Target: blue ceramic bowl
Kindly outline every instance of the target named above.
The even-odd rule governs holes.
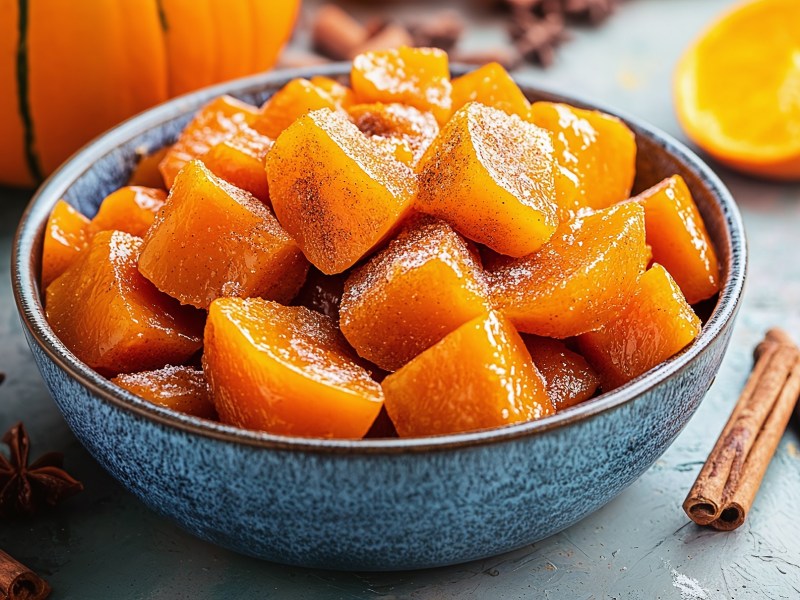
[[[336,569],[387,570],[433,567],[477,559],[515,549],[556,533],[604,505],[640,476],[669,446],[693,414],[714,379],[727,346],[745,278],[746,262],[743,224],[732,197],[712,171],[680,143],[648,125],[625,118],[636,134],[639,147],[637,190],[678,172],[685,178],[699,206],[721,259],[723,288],[698,339],[685,351],[617,390],[539,421],[477,432],[427,438],[353,441],[293,438],[243,430],[179,414],[144,401],[110,383],[76,358],[56,337],[44,317],[39,280],[43,230],[49,213],[59,197],[91,216],[105,195],[125,184],[139,153],[152,151],[172,142],[197,108],[224,92],[259,104],[293,77],[323,74],[346,79],[349,67],[343,64],[322,68],[276,72],[206,89],[165,103],[122,124],[82,149],[41,187],[22,218],[14,244],[13,277],[15,297],[31,349],[49,390],[72,430],[97,461],[144,503],[203,539],[246,554],[288,564]],[[561,100],[580,106],[592,105],[538,89],[520,82],[530,99]]]

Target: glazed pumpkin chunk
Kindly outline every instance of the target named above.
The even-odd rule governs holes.
[[[155,404],[180,412],[206,419],[216,420],[217,416],[207,383],[202,371],[187,366],[167,366],[157,370],[118,375],[110,381],[115,384]]]
[[[338,106],[346,109],[351,105],[355,103],[355,96],[352,89],[340,83],[332,78],[324,76],[312,76],[309,81],[314,85],[328,93]]]
[[[700,332],[701,322],[683,296],[677,284],[661,265],[654,264],[641,278],[627,305],[617,317],[598,330],[579,336],[580,350],[600,374],[601,386],[604,391],[611,391],[668,359],[691,343]]]
[[[53,208],[46,225],[42,255],[42,287],[45,288],[71,265],[82,250],[87,246],[90,235],[89,230],[89,220],[63,200],[59,200]]]
[[[254,122],[253,127],[261,133],[275,139],[296,120],[309,112],[324,108],[335,110],[339,108],[337,101],[324,89],[305,79],[293,79],[272,96],[261,109],[261,113]]]
[[[453,80],[452,87],[453,111],[457,111],[466,104],[473,101],[502,110],[509,114],[514,114],[522,118],[526,118],[530,109],[530,104],[525,96],[508,72],[498,63],[492,62]]]
[[[394,144],[393,151],[397,159],[412,167],[418,163],[439,132],[439,127],[432,113],[421,111],[413,107],[400,104],[387,104],[376,103],[351,106],[348,111],[356,126],[366,135],[375,140],[386,140]]]
[[[159,170],[159,166],[170,147],[164,147],[149,154],[143,155],[142,154],[128,181],[128,186],[137,186],[161,189],[166,189],[163,177]]]
[[[150,370],[169,364],[182,364],[202,346],[202,314],[180,305],[173,299],[160,292],[138,272],[137,263],[142,246],[142,239],[118,231],[102,231],[95,235],[87,249],[81,253],[73,265],[46,289],[46,314],[48,321],[62,342],[80,359],[90,367],[106,375]]]
[[[144,237],[166,199],[167,195],[165,191],[161,189],[136,186],[129,186],[118,189],[103,200],[89,227],[91,232],[118,230],[123,231],[138,237]]]
[[[556,183],[560,206],[573,211],[583,207],[602,209],[629,198],[635,174],[636,146],[633,132],[619,119],[601,112],[581,109],[564,104],[545,102],[536,102],[531,107],[529,119],[534,123],[552,132],[556,158],[559,168]]]
[[[179,174],[167,201],[146,237],[139,262],[139,271],[161,290],[183,303],[206,309],[215,298],[223,296],[258,296],[288,303],[302,286],[309,265],[299,249],[264,205],[250,194],[216,177],[200,161],[191,161]]]
[[[424,111],[431,111],[441,126],[450,118],[452,102],[448,57],[444,51],[433,48],[412,48],[404,46],[397,49],[370,51],[354,57],[351,75],[351,82],[357,101],[363,103],[399,103],[409,105]]]
[[[553,175],[554,165],[552,140],[548,132],[517,117],[477,103],[470,103],[455,113],[422,159],[418,167],[419,176],[418,209],[446,220],[465,236],[503,254],[521,256],[534,252],[552,236],[558,224]]]
[[[647,241],[652,247],[653,260],[666,268],[677,283],[690,305],[713,296],[719,291],[719,269],[718,260],[704,223],[689,190],[681,176],[675,174],[632,199],[644,206],[647,237]]]
[[[361,356],[388,371],[396,370],[464,323],[488,311],[488,292],[479,263],[469,250],[463,239],[445,222],[426,216],[415,219],[381,252],[351,274],[346,283],[341,305],[341,329],[347,339]]]
[[[467,322],[422,353],[395,373],[386,377],[382,383],[387,411],[401,437],[445,434],[489,428],[536,419],[555,413],[543,380],[533,363],[519,335],[507,319],[497,312],[490,312]]]
[[[592,397],[597,389],[599,382],[597,373],[580,354],[569,349],[564,341],[555,339],[529,335],[524,335],[523,339],[534,363],[544,379],[549,397],[557,411],[576,405]]]
[[[495,307],[503,311],[520,331],[548,337],[565,338],[596,329],[612,319],[625,304],[646,264],[647,252],[643,209],[637,203],[625,203],[563,223],[550,241],[537,252],[499,266],[491,275],[492,295]]]
[[[224,298],[214,301],[210,308],[205,334],[204,369],[211,386],[216,407],[222,421],[233,425],[285,435],[348,438],[361,438],[370,429],[383,403],[382,389],[362,367],[331,319],[303,307],[288,307],[261,299]]]
[[[302,249],[308,260],[325,274],[341,273],[358,261],[394,230],[410,209],[415,189],[415,176],[408,166],[391,158],[370,142],[345,115],[323,108],[300,118],[279,137],[267,158],[267,170],[271,201],[278,220]]]
[[[159,165],[159,169],[168,188],[171,188],[178,173],[188,162],[207,153],[212,147],[252,124],[258,115],[257,108],[229,96],[223,95],[201,108],[195,116],[184,129],[175,144],[169,149]]]
[[[273,144],[273,140],[260,134],[253,129],[245,127],[224,141],[217,144],[201,157],[202,161],[211,172],[228,182],[247,191],[263,202],[269,201],[267,177],[264,165],[266,157]]]

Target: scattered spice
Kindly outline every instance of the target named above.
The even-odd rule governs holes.
[[[43,508],[52,507],[83,489],[83,485],[63,470],[63,455],[59,453],[47,453],[28,466],[30,444],[28,436],[22,423],[17,423],[3,436],[3,442],[8,446],[10,453],[9,459],[0,452],[0,517],[19,515],[31,516]]]
[[[449,52],[453,49],[463,33],[465,25],[463,20],[459,14],[452,10],[444,10],[430,16],[409,23],[408,28],[415,46],[424,47],[435,47]]]
[[[51,588],[42,578],[7,554],[0,549],[0,600],[43,600],[49,596]]]
[[[778,329],[771,329],[755,351],[756,364],[724,429],[683,504],[684,511],[695,523],[726,531],[735,529],[743,523],[751,506],[770,461],[773,456],[800,394],[800,350],[786,333]]]

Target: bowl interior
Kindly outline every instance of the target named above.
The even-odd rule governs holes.
[[[680,143],[649,125],[596,104],[539,88],[522,80],[517,81],[530,100],[560,101],[584,108],[597,108],[620,117],[635,131],[638,151],[634,194],[676,173],[684,177],[703,217],[720,259],[722,287],[718,297],[698,307],[705,323],[701,334],[687,349],[622,387],[544,419],[497,429],[425,438],[352,440],[329,440],[288,437],[244,430],[191,417],[149,403],[117,387],[82,363],[59,341],[45,320],[40,285],[41,248],[46,220],[56,201],[62,197],[87,216],[93,216],[104,197],[126,183],[139,158],[173,142],[197,108],[223,92],[258,105],[292,78],[323,74],[347,81],[350,66],[345,63],[318,68],[277,71],[215,86],[173,100],[146,112],[105,133],[78,152],[42,185],[22,217],[14,242],[13,279],[15,297],[23,322],[35,340],[56,363],[107,401],[179,428],[232,441],[264,446],[344,452],[390,452],[439,448],[498,441],[542,431],[593,416],[629,401],[647,389],[681,370],[707,346],[735,314],[742,291],[746,268],[746,249],[741,217],[731,195],[710,168]],[[454,66],[455,75],[470,69]]]

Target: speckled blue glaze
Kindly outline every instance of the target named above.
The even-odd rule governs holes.
[[[321,440],[290,438],[240,430],[183,415],[146,403],[99,376],[74,357],[54,335],[44,319],[38,280],[43,229],[48,213],[61,196],[86,214],[94,214],[102,198],[125,182],[136,161],[136,151],[150,152],[172,141],[193,111],[209,99],[224,92],[258,103],[293,77],[321,74],[345,77],[348,66],[338,65],[312,71],[284,71],[242,80],[185,96],[128,121],[86,147],[47,181],[24,214],[15,241],[13,264],[14,291],[30,348],[51,393],[73,432],[101,465],[151,508],[172,519],[201,538],[256,557],[295,565],[356,570],[410,569],[451,564],[501,553],[549,536],[601,507],[630,484],[666,450],[697,408],[717,372],[727,346],[745,278],[746,261],[742,222],[731,196],[716,177],[694,154],[664,134],[626,117],[636,133],[640,151],[636,189],[641,189],[677,171],[684,176],[698,203],[721,258],[724,286],[699,338],[682,353],[620,389],[543,420],[494,430],[415,440]],[[562,99],[580,106],[592,105],[522,84],[530,99]]]

